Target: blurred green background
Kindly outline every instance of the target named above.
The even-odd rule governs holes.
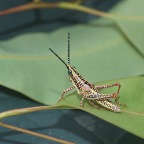
[[[67,62],[67,33],[70,32],[71,36],[71,64],[76,67],[79,73],[90,82],[95,83],[101,81],[111,80],[110,84],[116,79],[121,79],[122,86],[122,90],[120,94],[120,102],[128,104],[128,110],[141,113],[144,112],[143,106],[144,94],[143,86],[144,60],[143,56],[144,52],[143,46],[144,28],[144,19],[139,19],[123,20],[119,19],[113,20],[102,18],[76,11],[59,9],[41,9],[31,10],[0,16],[0,79],[1,89],[0,98],[1,112],[12,109],[19,108],[28,107],[45,104],[52,105],[56,103],[60,97],[63,90],[71,86],[71,83],[69,82],[66,69],[60,61],[49,51],[49,47],[55,51]],[[5,122],[42,133],[77,143],[93,144],[94,143],[116,144],[135,143],[139,144],[144,143],[143,139],[144,135],[143,127],[144,116],[141,117],[122,114],[121,115],[105,111],[95,111],[94,116],[79,110],[51,110],[31,114],[7,118]],[[131,0],[121,1],[123,0],[85,0],[82,5],[104,11],[113,13],[118,15],[143,16],[144,12],[143,7],[144,2],[141,0],[137,1]],[[43,143],[54,143],[41,139],[8,130],[4,128],[0,128],[0,143],[4,144],[19,143],[19,144],[32,143],[36,144]],[[11,0],[3,1],[0,1],[0,11],[30,2],[25,0],[17,1]],[[75,104],[80,103],[75,93],[71,93],[72,101],[69,97],[64,101],[63,105],[72,105],[77,108]],[[101,119],[104,119],[120,127],[119,128]],[[82,109],[91,113],[92,110]],[[57,2],[52,0],[44,2]],[[125,129],[135,134],[128,133]],[[121,123],[117,120],[122,119]],[[133,80],[129,77],[135,77]],[[142,129],[138,130],[139,126]],[[142,76],[138,78],[135,76]]]

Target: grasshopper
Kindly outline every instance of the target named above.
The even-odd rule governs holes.
[[[68,33],[68,64],[65,63],[53,50],[49,48],[52,53],[65,65],[68,70],[69,81],[70,80],[72,82],[73,86],[63,91],[61,96],[60,100],[64,98],[64,94],[73,89],[76,88],[78,94],[82,95],[81,102],[80,100],[80,105],[83,106],[84,100],[85,99],[87,99],[91,105],[95,107],[99,107],[99,106],[114,112],[121,112],[120,105],[119,107],[118,97],[121,85],[117,82],[118,83],[104,85],[96,86],[87,81],[77,72],[75,67],[71,66],[70,61],[70,33]],[[104,94],[100,93],[101,90],[105,88],[108,88],[113,87],[116,86],[118,87],[118,91],[116,93],[108,94]],[[115,103],[108,99],[113,98],[114,98],[116,103]]]

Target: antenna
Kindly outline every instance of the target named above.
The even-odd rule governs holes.
[[[70,33],[68,31],[68,63],[70,66]]]
[[[65,64],[64,60],[61,59],[51,48],[49,48],[52,53],[54,53],[54,55],[56,55],[66,66],[67,67],[68,67],[66,63]]]

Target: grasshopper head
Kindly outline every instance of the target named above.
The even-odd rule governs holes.
[[[67,65],[68,73],[70,80],[77,75],[76,68],[70,65]]]

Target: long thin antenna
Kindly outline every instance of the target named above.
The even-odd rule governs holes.
[[[51,48],[49,48],[51,52],[55,54],[66,66],[67,68],[67,64],[64,62],[65,61],[61,59]]]
[[[70,66],[70,33],[68,31],[68,63]]]

